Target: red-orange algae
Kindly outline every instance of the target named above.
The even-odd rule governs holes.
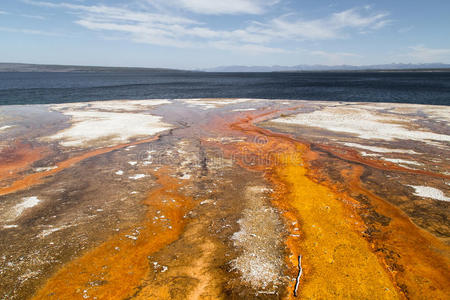
[[[353,170],[346,175],[349,192],[344,194],[341,186],[333,185],[330,180],[322,183],[338,199],[345,199],[342,204],[349,213],[334,215],[334,219],[351,224],[355,232],[359,232],[359,241],[364,237],[362,222],[356,215],[356,211],[344,203],[357,202],[347,195],[356,192],[367,196],[377,212],[388,217],[392,220],[387,228],[377,227],[380,232],[379,236],[370,240],[369,249],[378,256],[381,265],[389,276],[397,291],[397,296],[392,295],[388,297],[403,297],[415,299],[445,299],[450,293],[448,285],[450,281],[448,253],[450,249],[435,237],[419,228],[399,209],[362,187],[359,177],[364,167],[355,164]],[[276,133],[254,126],[253,122],[261,117],[247,114],[246,118],[230,120],[228,129],[247,135],[249,141],[257,141],[258,136],[267,137],[263,144],[245,142],[235,145],[219,145],[227,155],[232,155],[241,166],[254,170],[264,171],[266,175],[278,188],[286,186],[285,190],[279,191],[274,196],[274,204],[286,211],[285,216],[288,220],[297,222],[302,229],[312,226],[311,222],[320,223],[320,218],[312,220],[313,211],[304,211],[304,205],[308,202],[308,198],[318,193],[312,188],[315,186],[309,178],[316,178],[311,169],[300,170],[304,168],[291,159],[291,163],[283,165],[287,160],[267,160],[267,155],[270,151],[283,153],[289,156],[296,152],[295,148],[300,146],[301,157],[305,166],[319,157],[318,153],[310,149],[308,145],[284,134]],[[316,272],[330,262],[324,261],[309,262],[305,260],[304,265],[306,279],[303,279],[302,296],[307,297],[327,294],[320,292],[321,286],[317,285],[311,289],[311,282],[324,275]],[[296,256],[306,249],[315,241],[308,238],[308,230],[302,230],[299,238],[288,237],[287,245],[293,255],[289,265],[293,275],[296,270]],[[340,159],[370,165],[375,163],[361,159],[358,155],[336,156]],[[375,167],[407,172],[416,171],[392,165],[374,164]],[[344,265],[340,269],[339,273],[333,274],[332,279],[352,271]],[[385,291],[377,291],[375,295],[372,289],[367,296],[372,297],[379,293],[379,297],[386,298]],[[306,191],[296,188],[302,181],[309,182]],[[417,173],[443,177],[439,174],[418,170]],[[259,157],[265,155],[258,165],[254,159],[248,160],[251,156]],[[278,113],[274,111],[263,115],[268,118]],[[314,200],[318,203],[325,201],[328,196]],[[361,295],[365,294],[364,290],[354,290]],[[225,122],[221,122],[219,127],[223,131]],[[336,153],[335,149],[327,148],[328,152]],[[337,239],[345,242],[340,233]],[[370,268],[376,268],[372,261]],[[306,203],[298,203],[300,198]],[[354,286],[349,282],[348,289]],[[306,196],[297,197],[304,192]],[[297,200],[291,200],[293,194]],[[354,220],[348,219],[353,215]],[[322,251],[316,247],[315,251]],[[329,294],[329,297],[338,296]]]
[[[382,299],[401,298],[424,299],[444,299],[449,293],[449,277],[448,248],[432,235],[416,227],[401,210],[364,188],[360,180],[363,166],[353,165],[352,169],[342,173],[345,180],[341,185],[328,180],[318,183],[313,169],[309,167],[309,162],[319,158],[318,151],[312,151],[307,142],[301,142],[287,135],[257,127],[252,123],[281,113],[277,110],[262,113],[246,113],[243,119],[239,113],[228,119],[215,119],[216,123],[208,124],[208,130],[219,135],[245,136],[247,141],[223,145],[218,143],[213,144],[222,148],[227,156],[232,156],[242,167],[263,173],[276,187],[272,203],[283,210],[285,218],[290,221],[289,228],[291,234],[285,242],[292,256],[286,258],[290,276],[297,273],[296,256],[301,254],[305,257],[303,261],[304,273],[301,283],[300,295],[305,298],[373,298]],[[162,248],[179,234],[182,229],[176,230],[175,236],[163,234],[146,221],[136,243],[118,236],[90,251],[84,256],[64,266],[46,285],[38,294],[37,299],[42,299],[50,295],[63,299],[81,295],[88,284],[97,278],[106,278],[102,285],[89,288],[86,293],[99,299],[122,298],[132,295],[149,270],[148,262],[143,258]],[[358,216],[357,201],[352,198],[353,193],[367,196],[376,211],[392,220],[387,227],[378,226],[379,233],[368,241],[365,236],[362,218]],[[158,205],[160,197],[170,196],[176,187],[169,182],[174,179],[167,177],[160,190],[155,190],[146,202],[152,210],[164,208]],[[175,219],[183,215],[164,211],[165,216]],[[113,254],[116,244],[125,252]],[[364,163],[354,158],[346,161]],[[108,266],[107,271],[100,271],[104,265]]]
[[[297,256],[301,254],[304,258],[303,263],[304,272],[300,294],[304,298],[358,297],[374,297],[386,299],[395,299],[397,294],[389,278],[364,239],[355,232],[355,228],[347,219],[350,214],[347,207],[339,201],[337,196],[332,193],[325,187],[314,182],[307,177],[302,157],[306,154],[310,155],[304,145],[276,134],[270,134],[264,129],[253,127],[250,122],[251,118],[248,118],[232,124],[232,128],[237,130],[244,128],[243,132],[251,136],[257,136],[263,134],[267,138],[261,143],[254,143],[250,137],[250,142],[241,142],[234,145],[222,145],[228,155],[234,155],[234,159],[242,166],[252,170],[263,171],[268,179],[274,184],[276,191],[273,195],[273,203],[284,211],[284,215],[291,225],[289,227],[291,235],[287,237],[286,243],[291,255],[286,258],[290,276],[294,276],[297,270]],[[332,250],[345,243],[346,247],[341,247],[338,254]],[[364,256],[366,261],[357,261]],[[334,278],[333,284],[327,279]],[[293,289],[292,283],[288,288]],[[273,156],[266,156],[272,152]],[[329,211],[323,210],[327,207]],[[334,233],[339,230],[339,234]]]
[[[40,184],[44,178],[53,175],[82,161],[92,157],[107,153],[123,148],[130,146],[151,142],[157,140],[160,136],[156,136],[151,138],[140,140],[134,142],[103,148],[98,149],[76,156],[70,158],[62,162],[56,163],[56,168],[40,172],[34,173],[27,175],[23,178],[15,181],[9,186],[0,188],[0,196],[12,193],[21,190],[25,189],[37,184]]]
[[[328,145],[315,144],[318,148],[335,156],[343,160],[359,163],[378,169],[383,170],[401,172],[413,174],[425,175],[438,178],[450,179],[450,175],[441,174],[423,170],[412,169],[403,167],[393,163],[385,161],[372,159],[368,159],[363,157],[356,151]]]
[[[354,165],[351,170],[342,171],[351,192],[363,194],[369,198],[375,210],[391,220],[387,226],[378,226],[379,234],[374,236],[370,241],[373,249],[393,277],[396,284],[406,297],[412,299],[447,299],[450,294],[450,274],[449,247],[428,232],[416,226],[400,209],[363,187],[360,178],[363,172],[363,166]]]
[[[92,299],[123,299],[130,297],[138,291],[141,283],[155,266],[149,260],[149,256],[177,239],[184,227],[185,223],[184,215],[192,206],[192,199],[178,192],[181,185],[177,179],[170,176],[168,170],[164,168],[155,173],[159,187],[150,192],[144,203],[148,206],[148,212],[145,221],[136,225],[134,230],[116,235],[109,240],[90,250],[82,256],[68,263],[55,273],[37,293],[33,299],[71,299],[86,296]],[[163,216],[169,221],[157,220],[154,218]],[[174,201],[164,201],[169,199]]]
[[[12,177],[17,176],[17,172],[18,173],[27,169],[35,162],[43,158],[50,151],[44,147],[33,147],[30,143],[17,142],[13,145],[0,150],[0,180],[6,179]]]

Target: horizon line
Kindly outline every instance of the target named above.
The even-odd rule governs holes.
[[[163,70],[186,71],[190,71],[207,72],[211,70],[223,68],[285,68],[308,67],[327,67],[331,68],[342,67],[347,67],[362,68],[357,70],[342,70],[345,71],[360,71],[369,70],[373,71],[378,70],[407,70],[405,69],[397,69],[393,68],[383,69],[363,69],[380,66],[411,66],[411,70],[417,69],[450,69],[450,63],[439,62],[423,63],[410,63],[398,62],[362,65],[342,64],[337,64],[333,65],[329,64],[312,64],[282,65],[222,65],[210,67],[194,68],[157,67],[137,66],[117,66],[97,65],[75,64],[47,63],[10,62],[0,62],[0,65],[20,65],[37,66],[60,67],[105,68],[132,69],[156,69]],[[442,65],[446,67],[439,68],[424,67],[431,65]],[[278,70],[274,72],[283,72],[283,70]],[[329,70],[332,71],[339,71],[339,69]],[[295,69],[285,71],[296,71]],[[314,70],[303,70],[306,71],[316,71]],[[264,71],[254,71],[257,72],[266,72]],[[302,71],[300,68],[298,71]]]

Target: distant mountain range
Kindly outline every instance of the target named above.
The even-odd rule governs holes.
[[[146,72],[150,71],[157,72],[189,72],[180,70],[159,68],[146,68],[124,67],[111,67],[89,66],[58,65],[47,65],[35,64],[13,63],[0,63],[0,72],[110,72],[141,71]]]
[[[341,65],[332,66],[326,65],[308,65],[286,66],[226,66],[204,69],[201,71],[214,72],[290,72],[313,71],[357,71],[380,70],[422,70],[426,69],[431,70],[450,69],[450,64],[437,63],[417,64],[412,64],[395,63],[391,64],[371,65],[363,66]]]
[[[397,70],[410,71],[419,71],[423,70],[438,71],[450,71],[450,64],[437,63],[419,64],[405,64],[399,63],[361,66],[343,65],[332,66],[326,65],[308,65],[286,66],[222,66],[218,67],[194,70],[183,70],[159,68],[114,67],[88,66],[60,65],[47,65],[35,64],[13,63],[0,63],[0,72],[124,72],[128,71],[139,72],[199,72],[292,72],[315,71],[372,71],[376,70],[383,71],[393,71]]]

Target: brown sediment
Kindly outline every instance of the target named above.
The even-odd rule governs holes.
[[[128,232],[119,234],[64,266],[51,277],[47,282],[37,293],[33,299],[69,299],[85,297],[92,299],[124,299],[138,292],[140,284],[153,266],[149,260],[149,256],[177,239],[184,227],[185,223],[184,215],[192,206],[192,200],[178,191],[181,185],[177,179],[170,176],[169,170],[161,169],[155,174],[160,187],[150,192],[144,203],[149,207],[146,219],[141,224],[137,224],[135,229]],[[165,222],[153,218],[163,215],[169,221]],[[172,200],[176,201],[165,201],[161,200]]]
[[[49,151],[44,147],[33,147],[30,143],[17,142],[13,145],[0,150],[0,180],[16,176],[18,172],[22,171],[28,168],[35,162],[44,157]]]
[[[0,196],[8,194],[31,187],[32,186],[41,183],[44,178],[48,176],[53,175],[82,161],[89,158],[123,148],[130,146],[151,142],[157,140],[159,136],[124,144],[122,144],[110,147],[97,149],[65,160],[56,164],[56,168],[52,169],[27,175],[23,178],[15,181],[9,186],[0,188]]]
[[[222,259],[217,257],[217,243],[206,237],[201,224],[196,224],[191,224],[179,239],[183,240],[178,242],[183,245],[171,245],[171,249],[166,249],[160,253],[171,258],[167,265],[161,265],[156,261],[156,257],[152,257],[154,263],[152,266],[154,270],[145,277],[144,282],[132,299],[222,299],[222,288],[225,277],[223,273],[218,272],[216,262]]]
[[[397,299],[397,293],[387,274],[363,237],[357,234],[355,225],[350,222],[351,213],[335,194],[325,187],[310,180],[306,175],[306,169],[303,165],[302,158],[307,152],[305,146],[291,141],[281,139],[277,136],[265,135],[267,139],[264,144],[246,143],[239,143],[236,157],[241,165],[254,170],[265,170],[266,177],[273,182],[276,189],[273,199],[273,204],[285,212],[284,216],[289,222],[290,235],[285,242],[291,255],[287,258],[289,276],[293,278],[298,270],[297,257],[302,254],[304,273],[299,294],[303,298],[361,298]],[[244,156],[267,154],[274,151],[281,155],[277,158],[261,158],[262,165],[248,163]],[[251,134],[250,126],[246,123],[245,130],[247,134]],[[288,288],[293,291],[294,286],[292,282]],[[261,134],[261,129],[256,129],[257,134]],[[235,123],[235,128],[240,125]]]
[[[205,140],[201,145],[213,145],[224,150],[226,156],[233,157],[238,165],[259,175],[263,174],[266,180],[272,183],[275,189],[271,197],[272,204],[282,212],[289,234],[286,239],[286,275],[294,280],[298,271],[298,256],[302,255],[303,274],[300,280],[299,297],[310,299],[396,299],[400,298],[423,299],[443,299],[450,293],[448,285],[450,279],[447,247],[435,237],[415,226],[403,212],[363,186],[360,177],[366,166],[392,171],[407,172],[412,170],[361,158],[357,153],[323,145],[311,145],[287,135],[255,126],[255,122],[263,121],[280,114],[281,110],[263,110],[231,114],[223,118],[217,117],[203,128],[204,132],[222,137],[239,136],[239,141],[222,144]],[[245,284],[241,276],[227,291],[225,281],[231,277],[225,265],[228,260],[217,253],[228,254],[229,249],[208,232],[208,227],[215,227],[212,210],[220,210],[221,206],[204,206],[200,216],[183,218],[193,205],[193,200],[180,191],[186,182],[173,177],[176,172],[167,166],[154,174],[160,187],[151,191],[145,201],[148,208],[146,219],[127,232],[117,233],[108,240],[61,267],[36,294],[35,299],[69,299],[85,297],[92,299],[141,299],[224,298],[231,295],[255,297],[252,290],[240,291]],[[42,182],[44,177],[54,174],[87,158],[125,147],[150,141],[155,138],[92,151],[57,164],[57,169],[33,174],[7,188],[0,189],[0,196]],[[352,168],[342,171],[339,183],[326,176],[330,156],[337,160],[349,162]],[[370,223],[364,215],[369,214],[361,203],[360,197],[369,203],[374,211],[390,220],[387,224]],[[293,299],[294,281],[290,281],[287,294],[279,284],[277,292],[273,297]],[[211,188],[230,195],[225,184]],[[170,223],[156,219],[158,210]],[[313,167],[311,162],[326,158],[321,165]],[[169,269],[162,269],[162,265],[152,265],[158,261],[169,265]],[[430,172],[416,174],[438,175]],[[232,210],[232,214],[237,214],[238,210]]]
[[[407,297],[411,299],[447,299],[450,294],[450,289],[449,285],[450,279],[449,247],[445,245],[432,235],[413,224],[406,214],[396,207],[363,187],[360,178],[364,170],[362,166],[354,165],[351,170],[346,170],[342,172],[351,191],[366,197],[377,212],[389,218],[390,222],[384,225],[373,223],[370,229],[374,233],[369,236],[369,240],[373,248],[393,277],[396,284]]]
[[[297,259],[300,254],[303,258],[303,278],[301,279],[299,295],[303,298],[310,299],[329,299],[334,298],[357,299],[397,299],[398,295],[394,285],[365,240],[360,233],[364,227],[362,222],[350,205],[344,203],[351,200],[343,194],[335,193],[325,186],[315,182],[308,177],[306,168],[296,161],[288,162],[284,165],[277,167],[271,175],[273,181],[284,188],[275,199],[274,204],[288,211],[292,226],[290,233],[300,235],[300,238],[292,235],[286,240],[291,253],[289,258],[293,279],[297,266]],[[304,147],[298,151],[308,151]],[[295,289],[292,282],[290,289]]]
[[[394,298],[429,299],[445,299],[450,292],[447,284],[450,280],[448,254],[450,249],[435,237],[414,225],[402,211],[361,186],[360,176],[364,167],[355,164],[352,171],[345,175],[348,185],[347,192],[342,192],[342,186],[334,186],[330,181],[319,184],[310,178],[316,177],[307,166],[310,161],[318,158],[317,151],[311,151],[309,146],[286,135],[253,126],[256,117],[248,116],[232,123],[229,127],[254,138],[260,135],[266,137],[265,144],[239,143],[235,149],[226,149],[242,166],[263,171],[269,179],[273,181],[278,188],[278,192],[274,194],[274,204],[284,210],[286,219],[297,224],[289,227],[294,230],[286,242],[291,253],[290,260],[290,270],[293,275],[296,270],[296,260],[299,254],[304,257],[304,277],[301,282],[300,295],[306,298],[334,298],[338,297],[384,299]],[[377,212],[392,220],[387,227],[379,226],[375,229],[378,233],[372,235],[368,244],[366,233],[374,229],[363,222],[356,209],[358,202],[347,195],[357,192],[367,197]],[[242,158],[250,156],[260,157],[260,161],[271,165],[250,164]],[[413,170],[388,165],[382,166],[377,164],[376,167],[408,172]],[[336,157],[368,165],[372,163],[352,157]],[[276,160],[266,157],[271,151],[284,154]],[[417,174],[440,175],[418,170]],[[269,116],[278,112],[272,112],[264,116]]]
[[[390,162],[371,159],[367,159],[361,156],[357,151],[345,149],[338,147],[327,145],[314,144],[317,148],[323,151],[331,154],[343,160],[363,164],[377,169],[389,171],[400,172],[412,174],[425,175],[433,177],[446,179],[450,179],[449,175],[431,172],[429,171],[406,168]]]

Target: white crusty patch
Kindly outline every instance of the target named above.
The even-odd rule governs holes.
[[[130,176],[129,179],[137,180],[139,179],[141,179],[147,176],[144,174],[135,174],[137,175]]]
[[[10,224],[8,225],[3,225],[3,229],[7,229],[18,228],[18,225],[14,224]]]
[[[140,111],[148,109],[152,109],[154,106],[166,104],[170,104],[172,102],[167,99],[151,99],[147,100],[123,100],[101,101],[84,102],[74,103],[67,103],[52,105],[51,108],[58,111],[78,109],[76,110],[96,110],[100,111],[103,110],[107,111],[120,112]]]
[[[52,136],[48,137],[49,140],[58,140],[62,146],[69,147],[82,147],[84,144],[97,141],[102,139],[101,143],[109,145],[128,142],[132,137],[147,137],[171,128],[169,124],[161,122],[161,117],[146,114],[130,113],[107,112],[91,111],[64,111],[63,113],[72,117],[72,127],[61,131]]]
[[[284,264],[281,251],[283,241],[281,237],[283,236],[284,228],[282,221],[279,217],[279,213],[274,209],[264,205],[265,194],[270,190],[263,186],[248,186],[244,192],[244,196],[247,200],[248,207],[243,210],[241,219],[238,222],[240,230],[234,233],[231,238],[235,247],[239,249],[240,255],[231,261],[231,268],[239,272],[242,280],[250,285],[255,289],[266,291],[279,284],[283,281],[282,271]]]
[[[282,267],[282,259],[274,254],[270,247],[277,247],[277,241],[271,240],[271,234],[263,234],[267,231],[275,231],[282,226],[275,211],[271,208],[263,206],[250,211],[249,209],[244,210],[244,217],[237,222],[240,226],[240,231],[234,233],[231,238],[235,246],[241,249],[242,253],[231,262],[232,268],[239,271],[243,280],[251,285],[255,288],[264,289],[272,284],[277,285],[280,281],[280,276],[279,272]]]
[[[405,164],[421,166],[422,164],[418,162],[414,161],[407,160],[403,159],[387,158],[383,158],[385,157],[381,158],[386,161],[391,162],[397,164]]]
[[[13,127],[14,126],[5,125],[7,126],[4,126],[0,127],[0,131],[3,131]]]
[[[435,119],[439,121],[444,121],[448,123],[450,123],[450,114],[449,107],[447,106],[427,106],[426,108],[422,108],[422,111],[430,117]]]
[[[191,106],[197,106],[203,109],[207,109],[218,108],[227,105],[232,104],[236,104],[251,101],[255,99],[246,99],[242,98],[240,99],[182,99],[183,102],[188,104]]]
[[[191,177],[191,175],[187,173],[184,174],[178,178],[185,180],[192,178]]]
[[[414,195],[425,198],[431,198],[436,200],[445,201],[450,201],[450,198],[445,195],[444,192],[436,188],[425,186],[420,186],[408,185],[411,187],[415,189]]]
[[[412,150],[406,149],[394,149],[381,147],[364,145],[359,144],[355,143],[343,143],[343,145],[354,148],[357,148],[367,150],[374,152],[383,153],[395,153],[414,154],[418,154],[418,153]]]
[[[326,107],[321,110],[318,110],[311,113],[302,113],[292,116],[273,120],[273,122],[306,126],[320,128],[336,132],[340,132],[355,135],[361,138],[371,140],[377,139],[390,141],[395,139],[404,140],[433,141],[450,142],[450,136],[445,134],[439,134],[432,132],[412,129],[407,127],[410,125],[410,118],[404,118],[392,114],[388,115],[379,113],[375,113],[355,106],[353,107]]]
[[[58,166],[49,166],[47,167],[42,167],[34,168],[34,171],[37,172],[41,172],[50,171],[58,168]]]
[[[22,202],[14,206],[14,210],[15,218],[18,218],[26,209],[31,208],[39,204],[41,200],[34,196],[30,197],[26,197],[22,199]]]
[[[119,170],[115,172],[115,174],[120,176],[124,174],[125,173],[121,170]]]
[[[381,154],[375,153],[368,153],[364,151],[361,151],[360,154],[365,157],[379,157],[380,155]]]
[[[243,108],[239,109],[235,109],[232,111],[237,112],[251,111],[255,111],[257,109],[255,108]]]
[[[59,227],[53,227],[51,224],[48,229],[43,230],[38,236],[38,237],[43,238],[55,232],[68,228],[72,227],[74,225],[63,225]]]

